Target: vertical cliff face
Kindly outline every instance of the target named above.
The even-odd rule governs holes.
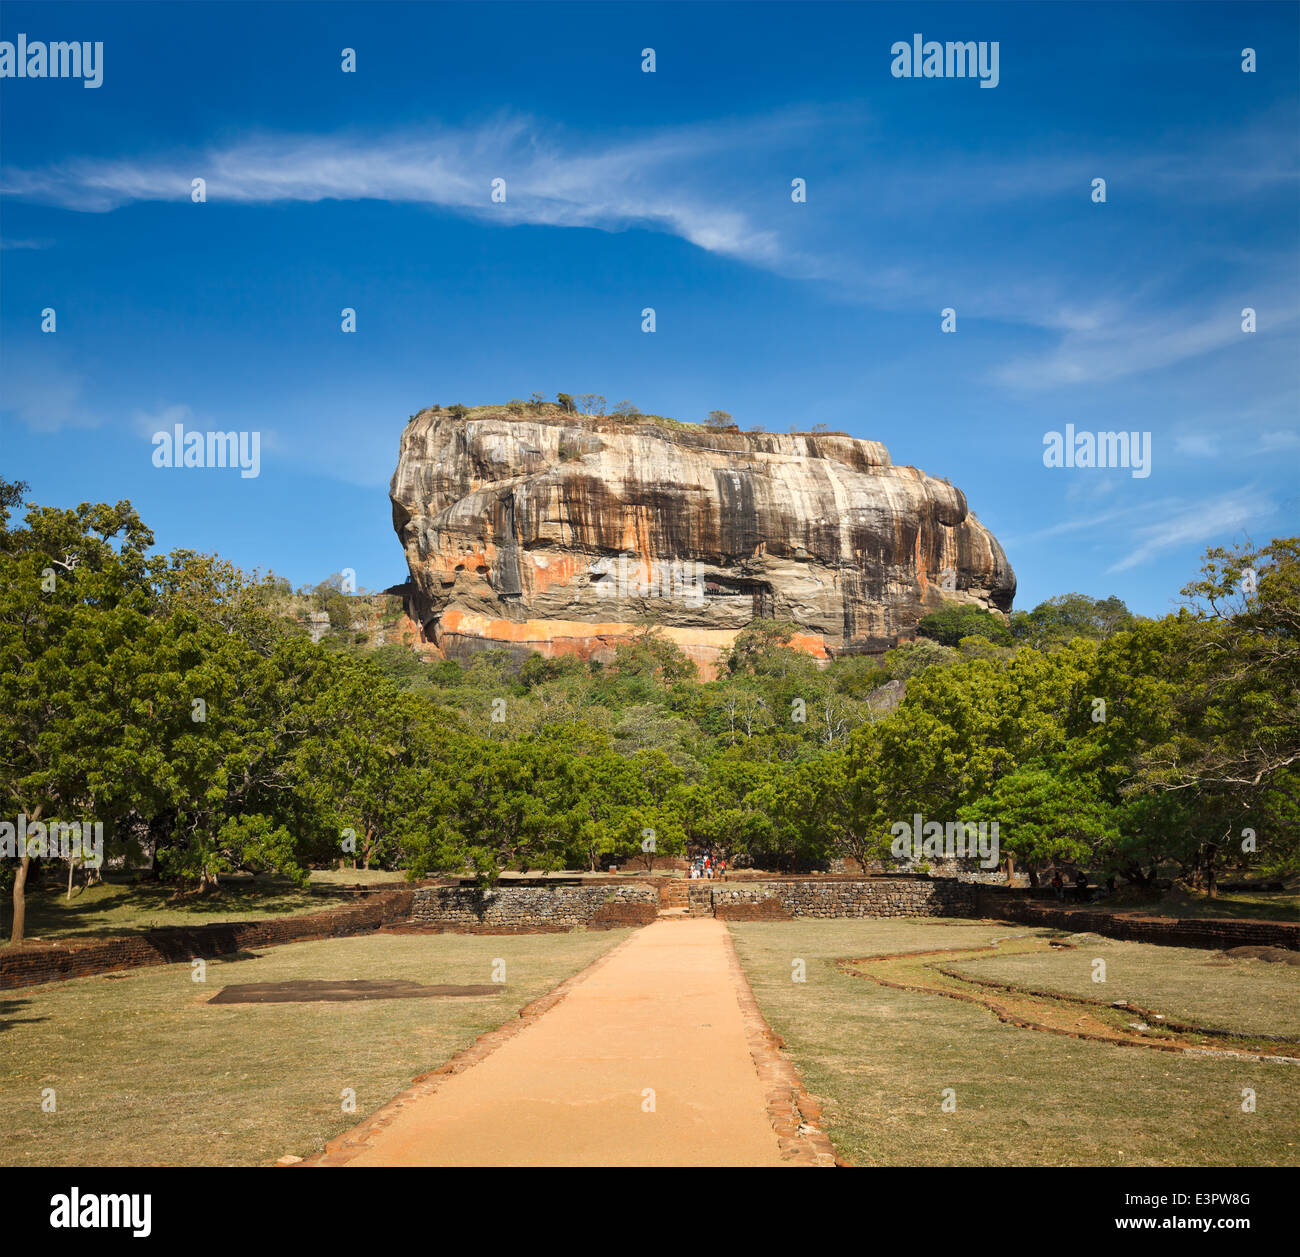
[[[444,411],[423,411],[407,425],[390,491],[394,522],[410,568],[409,607],[430,647],[451,658],[490,647],[604,658],[649,614],[707,673],[742,628],[760,616],[792,621],[800,628],[794,644],[819,657],[883,650],[912,634],[919,619],[948,599],[1009,612],[1016,581],[1000,545],[969,511],[961,491],[914,468],[893,466],[882,444],[830,434],[746,434],[647,421],[617,421],[552,412],[526,417],[481,407],[458,419]]]

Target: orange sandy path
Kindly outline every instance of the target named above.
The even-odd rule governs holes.
[[[578,984],[553,1008],[471,1068],[446,1078],[435,1091],[405,1106],[347,1165],[356,1166],[599,1166],[776,1166],[784,1164],[747,1040],[726,945],[726,926],[713,919],[657,923],[643,928]],[[643,1112],[643,1090],[654,1089],[655,1112]]]

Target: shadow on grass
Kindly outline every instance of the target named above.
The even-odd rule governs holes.
[[[351,888],[332,887],[322,891],[300,888],[286,878],[251,878],[226,882],[210,893],[177,895],[174,887],[159,883],[107,880],[102,885],[78,890],[69,902],[62,888],[39,889],[28,895],[26,930],[27,937],[49,940],[79,937],[87,938],[142,934],[154,930],[206,924],[225,919],[247,919],[326,909],[351,896]]]
[[[1249,920],[1287,924],[1300,920],[1300,899],[1295,892],[1271,893],[1267,892],[1225,893],[1213,899],[1207,896],[1175,891],[1156,899],[1120,894],[1099,898],[1092,906],[1103,910],[1133,916],[1199,920],[1212,919]],[[1064,906],[1077,906],[1067,900]]]
[[[223,954],[206,958],[209,964],[220,964],[237,963],[264,958],[264,953],[245,950]]]
[[[15,1017],[11,1015],[30,1004],[28,999],[11,999],[0,1000],[0,1033],[14,1026],[26,1024],[34,1024],[48,1020],[46,1016],[32,1017]]]

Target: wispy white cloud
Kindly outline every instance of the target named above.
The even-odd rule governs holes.
[[[723,124],[657,132],[599,148],[584,149],[546,132],[529,119],[507,118],[472,129],[436,128],[420,134],[301,136],[267,135],[193,153],[150,158],[82,159],[31,170],[9,170],[0,181],[2,194],[97,214],[139,201],[190,201],[193,178],[205,179],[207,201],[246,204],[373,199],[442,207],[500,223],[620,229],[638,225],[672,233],[703,249],[767,267],[799,266],[797,253],[782,246],[777,231],[760,226],[738,205],[742,199],[685,174],[725,154],[759,150],[813,124],[811,118],[796,115],[743,124]],[[505,202],[493,202],[493,183],[505,179]]]
[[[1178,435],[1175,439],[1175,448],[1177,452],[1193,458],[1213,458],[1219,456],[1219,445],[1218,440],[1214,435],[1201,433],[1197,434]]]
[[[1205,500],[1166,496],[1159,499],[1101,509],[1088,509],[1027,535],[1002,537],[1004,546],[1026,546],[1084,533],[1100,546],[1125,546],[1125,554],[1106,570],[1111,574],[1141,566],[1168,550],[1220,541],[1253,522],[1263,521],[1277,513],[1273,498],[1253,484]]]
[[[103,417],[86,395],[85,381],[78,371],[51,363],[34,364],[17,360],[13,354],[8,354],[4,366],[5,383],[0,398],[0,412],[6,413],[33,431],[50,433],[69,428],[94,428],[101,424]]]
[[[1105,177],[1108,206],[1195,198],[1198,205],[1250,200],[1278,191],[1293,191],[1300,179],[1300,156],[1290,109],[1262,109],[1247,123],[1210,131],[1179,129],[1135,145],[1131,137],[1107,143],[1056,136],[1050,147],[1024,150],[1009,158],[1001,147],[944,156],[894,172],[881,183],[875,202],[889,214],[912,215],[918,205],[1003,206],[1074,199],[1091,204],[1093,178]]]
[[[283,444],[275,431],[257,423],[223,421],[197,415],[190,405],[182,403],[161,405],[151,410],[137,409],[130,414],[129,426],[136,435],[151,441],[154,435],[161,432],[171,435],[178,424],[188,431],[257,431],[262,454],[283,452]]]
[[[183,404],[174,404],[161,407],[153,411],[135,410],[130,417],[130,426],[136,435],[146,438],[150,438],[159,431],[172,432],[177,423],[189,428],[196,427],[193,411],[190,406]]]
[[[1252,484],[1208,500],[1187,502],[1158,520],[1133,528],[1131,534],[1137,543],[1123,558],[1108,569],[1110,573],[1128,570],[1150,561],[1165,551],[1191,545],[1199,546],[1231,534],[1253,521],[1259,521],[1274,515],[1276,508],[1272,500]]]
[[[1002,537],[1003,545],[1027,544],[1083,531],[1099,532],[1108,525],[1124,522],[1128,527],[1131,520],[1157,514],[1166,514],[1177,509],[1179,504],[1169,498],[1152,502],[1146,501],[1131,505],[1114,507],[1104,510],[1090,509],[1081,514],[1037,530],[1027,535],[1010,535]],[[1098,479],[1098,484],[1115,482]]]
[[[1166,310],[1159,317],[1141,316],[1130,308],[1126,314],[1099,326],[1066,331],[1055,346],[1044,352],[1019,356],[991,371],[992,380],[1017,391],[1036,391],[1078,384],[1105,383],[1247,343],[1247,333],[1242,332],[1240,308],[1217,303],[1210,311]],[[1270,323],[1270,331],[1283,331],[1295,324],[1298,315],[1294,295],[1278,292],[1269,296],[1269,307],[1277,312]]]
[[[1295,429],[1265,432],[1261,436],[1254,452],[1259,453],[1265,453],[1286,450],[1295,450],[1300,449],[1300,432]]]
[[[991,258],[937,248],[930,225],[946,222],[955,203],[989,222],[993,239],[1007,232],[1006,207],[1086,195],[1089,180],[1103,169],[1117,197],[1182,197],[1191,185],[1220,197],[1253,198],[1297,183],[1295,145],[1279,141],[1279,121],[1268,113],[1230,134],[1169,136],[1166,147],[1101,153],[1067,146],[1010,160],[994,153],[926,153],[924,160],[897,154],[860,107],[826,106],[748,118],[640,131],[592,143],[528,117],[507,115],[473,125],[385,133],[345,132],[329,135],[261,134],[186,153],[64,160],[41,168],[0,171],[0,194],[97,214],[140,201],[190,202],[192,179],[204,178],[210,203],[265,204],[369,199],[433,206],[488,222],[621,231],[634,226],[671,234],[707,251],[793,278],[818,281],[827,297],[895,311],[958,309],[960,316],[1040,329],[1049,343],[992,367],[984,378],[1007,391],[1029,393],[1108,383],[1213,354],[1241,341],[1242,296],[1221,292],[1188,299],[1186,275],[1168,274],[1143,281],[1078,274],[1067,256],[1047,258],[1012,241]],[[1261,338],[1291,328],[1300,315],[1293,290],[1281,285],[1264,293],[1246,286],[1261,314]],[[812,144],[834,170],[811,189],[809,207],[791,207],[785,178]],[[505,202],[492,202],[494,179],[505,179]],[[1233,264],[1248,273],[1261,273],[1243,257]],[[1232,180],[1206,174],[1230,168]]]

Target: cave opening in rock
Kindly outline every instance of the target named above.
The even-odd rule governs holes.
[[[768,582],[722,577],[706,577],[704,581],[704,592],[706,600],[750,597],[752,605],[753,618],[775,618],[775,599],[772,587]]]

